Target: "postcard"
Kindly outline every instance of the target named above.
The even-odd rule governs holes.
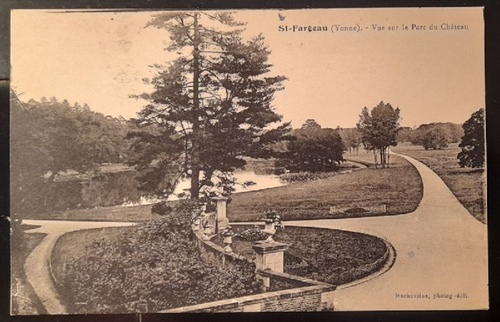
[[[483,7],[449,8],[402,8],[259,10],[13,10],[11,14],[11,87],[10,96],[11,144],[11,315],[139,313],[484,310],[489,309],[485,139],[485,87]]]

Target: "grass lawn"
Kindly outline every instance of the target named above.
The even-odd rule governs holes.
[[[46,314],[46,310],[35,293],[32,287],[28,281],[24,272],[24,263],[27,257],[31,252],[41,241],[45,235],[43,234],[24,234],[23,231],[35,227],[26,225],[18,225],[14,231],[11,240],[11,282],[12,304],[11,310],[13,314],[20,315]]]
[[[348,215],[340,213],[330,214],[330,207],[335,206],[340,208],[351,207],[369,207],[387,205],[387,213],[370,213],[369,215],[403,214],[414,211],[422,198],[422,182],[417,170],[408,162],[402,158],[394,156],[391,160],[391,167],[387,169],[376,169],[372,168],[360,169],[351,173],[343,174],[329,178],[300,183],[296,183],[285,186],[257,191],[239,193],[232,195],[232,201],[228,206],[228,217],[230,221],[238,222],[245,221],[254,221],[263,217],[263,213],[269,209],[274,209],[283,215],[283,220],[315,219],[322,218],[342,218]],[[373,157],[370,153],[367,157]]]
[[[425,164],[439,175],[457,198],[472,215],[483,223],[486,223],[485,202],[485,192],[484,187],[486,178],[484,169],[459,168],[457,156],[461,150],[456,143],[450,144],[449,148],[442,150],[426,150],[421,146],[405,143],[397,146],[391,150],[397,153],[405,154],[418,160]]]
[[[287,243],[289,247],[285,254],[285,272],[291,274],[310,278],[337,285],[345,284],[369,275],[379,270],[386,262],[387,246],[382,240],[376,237],[358,233],[336,230],[300,227],[287,227],[283,230],[278,230],[273,239],[277,241]],[[235,253],[241,254],[249,258],[253,258],[252,242],[243,240],[235,236],[231,247]],[[249,228],[249,226],[239,226],[233,226],[233,230],[237,233]],[[212,240],[223,247],[222,239],[217,237]]]

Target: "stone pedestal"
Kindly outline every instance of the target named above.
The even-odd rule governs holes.
[[[277,272],[283,273],[284,265],[284,252],[288,246],[287,244],[277,242],[273,240],[265,240],[267,241],[258,242],[251,246],[256,253],[256,257],[255,261],[257,269],[264,270],[268,269]],[[271,282],[270,278],[265,276],[261,276],[258,273],[257,276],[261,283],[264,291],[271,287]]]
[[[211,199],[217,203],[217,211],[216,209],[217,219],[216,232],[214,233],[217,233],[225,229],[229,226],[229,222],[227,218],[227,202],[228,198],[226,197],[215,197]]]
[[[256,268],[264,270],[269,269],[273,271],[282,273],[284,266],[284,252],[288,246],[287,244],[281,243],[274,241],[266,241],[257,243],[252,246],[253,249],[256,253]]]

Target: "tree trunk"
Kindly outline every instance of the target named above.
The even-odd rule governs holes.
[[[389,168],[390,162],[390,152],[388,147],[387,149],[387,168]]]
[[[193,114],[194,112],[192,131],[193,136],[192,140],[191,175],[191,185],[190,189],[191,199],[198,199],[199,195],[199,176],[200,172],[199,159],[200,130],[199,117],[199,76],[200,73],[199,68],[199,46],[198,13],[194,13],[194,22],[193,53]]]
[[[385,161],[384,158],[384,150],[382,147],[380,150],[380,160],[381,168],[384,168]]]

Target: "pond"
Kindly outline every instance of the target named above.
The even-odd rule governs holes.
[[[258,174],[251,170],[238,170],[234,172],[234,175],[237,180],[237,182],[242,183],[247,181],[251,181],[255,183],[255,184],[245,187],[240,184],[235,184],[235,193],[259,190],[270,188],[277,187],[285,185],[285,183],[281,181],[278,175],[262,174]],[[176,195],[184,191],[190,187],[190,180],[182,180],[177,186],[173,194],[167,199],[170,201],[178,199]]]

